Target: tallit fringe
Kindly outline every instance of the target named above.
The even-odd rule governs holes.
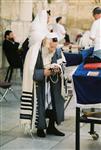
[[[31,125],[31,120],[21,119],[20,124],[20,126],[23,130],[25,135],[26,134],[30,134],[32,132]]]

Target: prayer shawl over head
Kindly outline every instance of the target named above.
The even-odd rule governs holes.
[[[42,10],[42,11],[38,13],[31,25],[30,29],[29,38],[29,47],[30,47],[37,42],[43,39],[46,35],[48,33],[47,20],[48,19],[46,10]]]
[[[35,124],[34,120],[35,114],[36,102],[36,98],[34,94],[34,102],[33,99],[32,93],[33,89],[33,75],[36,62],[40,47],[41,47],[42,40],[44,39],[47,34],[48,30],[47,29],[47,13],[44,9],[40,14],[39,12],[35,19],[32,23],[31,27],[31,31],[29,39],[30,47],[27,53],[25,60],[23,73],[23,77],[22,94],[21,99],[20,116],[21,126],[25,128],[24,129],[26,133],[30,133],[32,131],[32,127],[33,127],[32,123]]]

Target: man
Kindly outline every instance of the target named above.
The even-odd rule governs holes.
[[[21,68],[22,70],[23,66],[23,62],[21,56],[21,54],[20,54],[18,49],[19,45],[19,43],[15,42],[15,40],[13,32],[11,30],[7,30],[5,33],[4,38],[5,38],[3,42],[3,49],[8,61],[10,65],[16,68],[17,67]]]
[[[44,131],[46,129],[47,134],[50,134],[60,136],[64,136],[64,133],[63,133],[59,131],[55,128],[55,123],[60,124],[63,120],[64,122],[64,100],[62,95],[63,93],[62,67],[61,66],[65,60],[62,52],[61,49],[56,49],[58,42],[57,35],[54,33],[49,33],[41,45],[40,46],[39,42],[33,45],[28,52],[25,60],[24,69],[23,87],[23,91],[21,99],[21,110],[20,114],[21,124],[23,126],[26,133],[32,133],[35,126],[37,129],[37,136],[41,137],[45,137],[46,135]],[[49,124],[47,129],[46,120],[47,116],[49,119]],[[27,67],[29,71],[26,70]],[[33,77],[33,82],[32,79],[32,75]]]
[[[45,137],[44,129],[46,128],[46,122],[45,117],[48,117],[48,114],[50,114],[50,111],[47,115],[46,110],[47,103],[46,106],[45,104],[44,106],[46,99],[44,96],[46,91],[43,89],[47,89],[44,87],[48,85],[46,84],[43,85],[43,83],[47,83],[45,79],[46,79],[45,76],[49,75],[51,72],[51,68],[46,68],[46,65],[45,66],[46,69],[44,71],[43,58],[44,55],[42,55],[41,50],[43,46],[42,43],[43,39],[46,37],[48,29],[47,24],[48,20],[49,20],[47,12],[44,10],[37,14],[37,15],[32,24],[32,29],[31,36],[32,34],[31,42],[29,38],[29,40],[31,44],[26,56],[24,64],[23,76],[22,91],[21,101],[20,114],[20,118],[21,128],[22,126],[26,134],[34,132],[33,131],[34,127],[38,128],[37,129],[37,135],[40,137]],[[57,99],[57,106],[56,104],[53,110],[59,113],[54,113],[57,115],[55,120],[56,120],[58,125],[59,124],[64,120],[64,101],[61,95],[59,96],[58,100],[56,96],[55,94],[52,100],[55,96],[55,100]],[[57,84],[61,85],[60,82],[61,77],[58,74],[54,76],[55,79],[52,78],[54,77],[50,77],[51,79],[54,83],[56,82],[52,88],[55,88],[55,90],[51,89],[56,93],[57,93],[57,88],[60,95],[61,92],[60,90],[61,90],[60,86],[56,86]],[[49,44],[50,45],[48,42],[45,47],[46,51],[46,55],[44,56],[50,56],[44,62],[48,62],[47,61],[51,62],[51,58],[53,55],[53,53],[47,53],[48,49],[46,48]],[[64,134],[54,129],[55,131],[52,130],[52,132],[47,130],[48,134],[51,132],[50,134],[57,134],[61,136],[65,135]],[[57,45],[57,37],[54,41],[54,45],[51,43],[51,48],[55,50],[54,46],[56,47],[55,45]],[[58,55],[54,55],[56,63],[57,62],[56,59]],[[52,126],[54,126],[54,122],[52,119]],[[37,88],[37,84],[39,84],[39,88]],[[50,115],[54,118],[56,116]],[[56,69],[59,70],[58,72],[60,72],[60,70],[61,69]],[[42,94],[41,97],[38,95]],[[61,59],[57,61],[60,62]],[[58,111],[57,111],[57,107],[58,107]],[[51,33],[52,35],[54,34],[52,33]],[[42,81],[39,80],[41,80],[42,78]],[[41,89],[41,94],[40,92]],[[59,83],[58,81],[59,79]]]
[[[93,13],[93,16],[95,20],[92,25],[90,33],[90,38],[94,43],[94,50],[93,55],[99,57],[101,60],[101,8],[100,7],[96,7],[96,9],[95,7],[92,13]]]
[[[62,53],[60,49],[57,49],[58,40],[54,33],[50,33],[46,38],[44,42],[42,43],[44,44],[41,50],[39,53],[35,68],[33,78],[33,80],[37,82],[36,92],[37,98],[37,110],[36,108],[37,113],[36,124],[37,132],[37,136],[41,137],[45,137],[46,136],[44,130],[45,129],[46,129],[46,133],[49,134],[59,136],[64,136],[65,134],[56,129],[55,124],[56,123],[59,125],[63,120],[64,122],[64,100],[61,94],[61,67],[59,63],[58,65],[58,60],[60,61],[61,58],[61,65],[63,65],[62,59],[63,59]],[[46,121],[45,119],[48,117],[49,119],[49,123],[47,128]]]
[[[79,44],[80,49],[87,49],[94,46],[93,45],[93,44],[91,39],[89,38],[90,32],[88,29],[87,31],[85,31],[80,39]]]
[[[65,39],[65,45],[68,44],[66,45],[70,44],[70,42],[69,35],[67,34],[65,29],[62,23],[62,17],[61,16],[56,18],[56,23],[53,27],[53,31],[57,33],[59,38],[59,42],[60,41],[63,39]]]

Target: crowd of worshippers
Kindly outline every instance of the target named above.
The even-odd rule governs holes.
[[[44,137],[48,134],[59,136],[64,136],[65,134],[57,129],[55,125],[61,124],[64,120],[64,82],[64,66],[66,62],[62,49],[58,45],[61,40],[65,39],[65,45],[71,44],[69,36],[62,24],[62,17],[60,16],[56,18],[56,22],[50,29],[48,26],[51,16],[51,11],[42,10],[42,11],[38,13],[33,21],[32,21],[29,34],[22,46],[22,51],[19,50],[19,43],[16,42],[12,31],[8,30],[5,32],[3,45],[3,49],[7,57],[8,62],[12,63],[16,66],[17,65],[21,66],[23,69],[22,93],[21,97],[20,116],[20,123],[23,128],[25,133],[33,133],[34,128],[38,129],[37,130],[37,136]],[[94,43],[94,55],[101,54],[101,30],[100,26],[101,22],[101,7],[96,7],[93,11],[93,15],[95,20],[91,28],[91,32],[89,34],[90,38]],[[47,124],[47,117],[50,120]]]

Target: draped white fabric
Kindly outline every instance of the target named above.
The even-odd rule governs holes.
[[[38,41],[41,41],[46,35],[48,33],[47,20],[48,16],[47,18],[47,14],[46,10],[42,10],[42,11],[38,13],[31,25],[30,29],[29,38],[29,47],[30,47],[35,43]]]
[[[40,50],[41,45],[42,41],[45,37],[48,31],[47,24],[47,13],[44,9],[42,12],[38,13],[38,14],[35,19],[32,23],[31,26],[29,39],[30,47],[26,56],[24,65],[23,74],[23,79],[22,90],[22,94],[21,101],[24,101],[25,97],[23,96],[25,92],[26,93],[26,97],[28,97],[28,92],[33,97],[32,91],[33,89],[33,83],[34,85],[34,90],[35,88],[35,82],[33,82],[33,75],[36,62],[39,50]],[[36,112],[36,102],[35,89],[34,91],[34,103],[32,113],[27,110],[26,112],[26,109],[21,109],[20,114],[24,117],[20,119],[22,127],[24,127],[25,132],[27,133],[32,132],[33,128],[35,124]],[[28,113],[33,114],[31,119],[24,119],[24,118],[27,113],[28,116],[30,114]],[[30,102],[33,104],[33,98],[31,98]],[[26,103],[26,108],[28,109],[27,103]],[[22,108],[22,104],[21,107]]]

